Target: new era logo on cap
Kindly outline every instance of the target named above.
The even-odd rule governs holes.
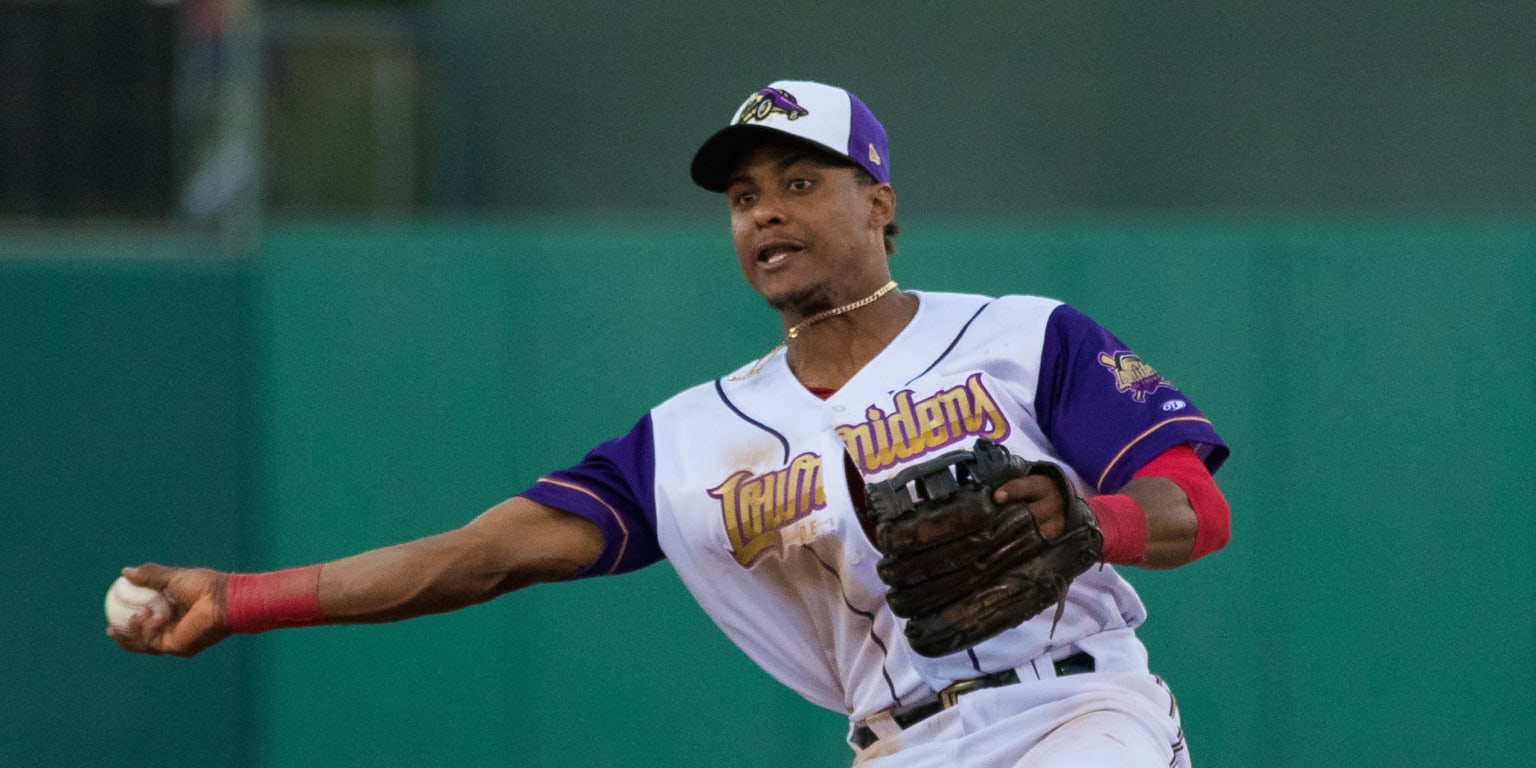
[[[887,137],[883,127],[861,100],[844,89],[809,81],[778,81],[751,94],[735,111],[728,126],[712,135],[696,153],[691,168],[692,179],[700,186],[711,191],[724,192],[729,175],[738,159],[767,131],[791,136],[826,148],[865,169],[879,182],[890,183]]]

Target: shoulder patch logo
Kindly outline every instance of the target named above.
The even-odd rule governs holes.
[[[1114,375],[1117,391],[1122,393],[1130,392],[1135,402],[1144,402],[1147,396],[1164,387],[1173,388],[1173,385],[1132,352],[1122,350],[1112,353],[1100,353],[1098,361]]]

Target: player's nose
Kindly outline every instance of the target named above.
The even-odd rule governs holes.
[[[775,196],[765,195],[758,200],[751,213],[753,222],[761,227],[783,224],[787,219],[785,208]]]

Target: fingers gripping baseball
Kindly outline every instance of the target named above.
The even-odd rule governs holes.
[[[132,652],[155,655],[193,656],[228,636],[231,632],[224,626],[223,603],[225,574],[213,570],[177,568],[148,563],[137,567],[123,569],[122,575],[136,585],[162,591],[169,602],[168,610],[151,610],[135,615],[126,628],[108,627],[108,634],[120,647]]]
[[[1069,582],[1099,558],[1103,540],[1085,503],[1076,496],[1061,469],[1051,463],[1028,463],[995,443],[979,439],[973,451],[956,451],[907,468],[892,478],[865,486],[860,512],[883,556],[876,570],[889,588],[886,599],[893,613],[909,620],[905,630],[909,643],[920,655],[937,656],[957,651],[994,636],[1037,615],[1054,603],[1062,607]]]

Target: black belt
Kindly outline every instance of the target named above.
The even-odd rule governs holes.
[[[977,690],[1006,686],[1021,682],[1016,670],[1009,669],[980,677],[956,682],[942,690],[935,699],[912,707],[892,716],[895,723],[904,730],[947,708],[954,706],[960,695]],[[1080,652],[1052,663],[1057,677],[1075,674],[1088,673],[1095,671],[1095,662],[1092,656],[1084,652]],[[851,739],[858,748],[865,749],[879,738],[866,724],[854,728]]]

